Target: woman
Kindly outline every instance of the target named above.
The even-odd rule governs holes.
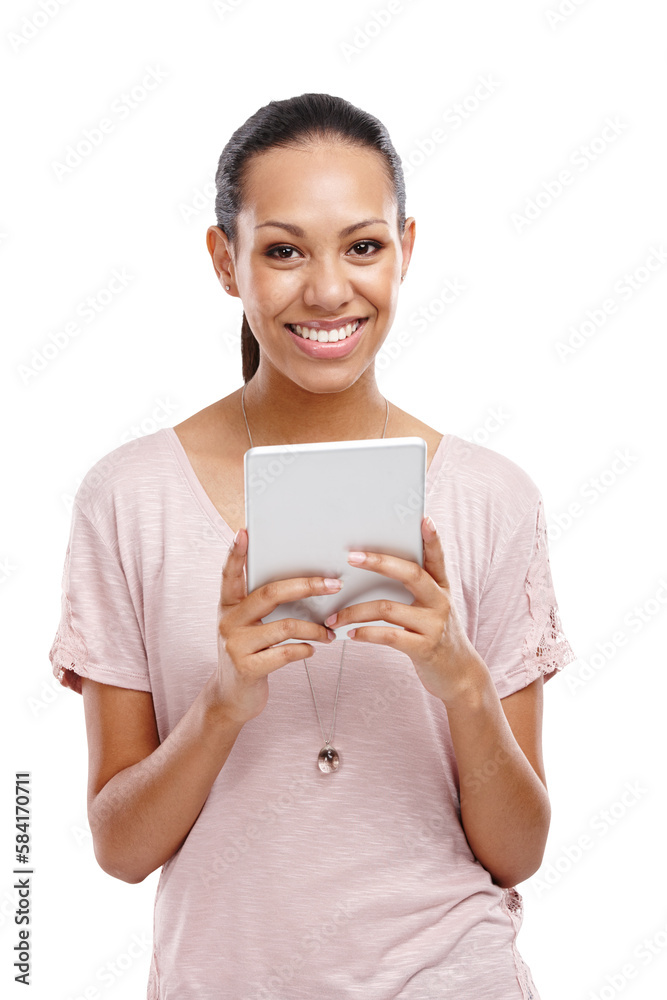
[[[264,106],[233,134],[221,156],[217,175],[216,224],[206,234],[214,269],[226,293],[243,300],[243,387],[177,425],[120,446],[91,468],[77,493],[63,580],[63,616],[50,655],[56,676],[83,695],[89,747],[88,812],[97,860],[106,873],[136,883],[160,866],[148,997],[152,1000],[281,998],[538,998],[515,942],[523,911],[515,886],[540,867],[551,816],[541,751],[542,683],[575,657],[562,631],[549,568],[542,497],[530,477],[508,458],[432,428],[384,399],[375,383],[374,360],[389,332],[415,240],[415,219],[406,217],[401,163],[381,122],[345,101],[325,94],[308,94]],[[262,625],[261,619],[284,602],[331,591],[323,577],[284,580],[246,594],[243,455],[250,446],[417,435],[428,444],[423,565],[371,552],[362,565],[402,581],[415,597],[413,604],[357,604],[341,611],[335,624],[383,620],[338,643],[326,626],[291,618]],[[345,764],[333,775],[314,766],[320,736],[334,738]]]

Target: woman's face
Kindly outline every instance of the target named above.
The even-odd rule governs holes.
[[[229,246],[231,293],[240,295],[250,326],[261,347],[261,358],[304,387],[351,384],[369,365],[389,332],[396,310],[400,277],[407,269],[414,241],[415,219],[408,219],[403,236],[399,236],[394,194],[381,156],[372,149],[323,142],[303,148],[275,148],[250,159],[243,184],[243,208],[237,219],[237,238],[233,248],[215,226],[221,256]],[[337,343],[322,343],[323,329],[353,330],[351,336],[338,335]],[[297,328],[308,333],[305,341]]]

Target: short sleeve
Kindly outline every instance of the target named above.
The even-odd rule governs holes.
[[[538,494],[538,499],[522,517],[506,543],[491,563],[480,601],[477,635],[474,645],[490,671],[500,698],[505,697],[523,688],[542,675],[547,681],[576,657],[563,631],[554,590],[549,559],[543,499]]]
[[[61,591],[61,618],[49,655],[54,674],[63,686],[82,694],[81,677],[88,677],[99,682],[145,691],[151,690],[145,644],[130,590],[119,560],[76,501],[73,506],[69,540],[66,552]]]

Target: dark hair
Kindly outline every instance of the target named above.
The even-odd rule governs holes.
[[[242,207],[242,188],[245,167],[252,156],[275,147],[304,146],[313,141],[340,137],[346,144],[374,148],[384,159],[397,202],[399,235],[403,232],[405,221],[405,186],[402,165],[385,127],[378,119],[341,98],[321,93],[307,93],[287,99],[270,102],[257,111],[235,131],[223,149],[217,166],[215,211],[217,223],[233,244],[237,238],[237,216]],[[243,377],[245,384],[251,379],[259,365],[260,350],[244,312],[241,337]]]

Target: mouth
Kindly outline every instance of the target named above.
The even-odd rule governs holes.
[[[353,336],[365,322],[367,317],[354,320],[337,328],[327,329],[305,325],[287,323],[285,326],[294,334],[305,340],[315,341],[319,343],[336,343]]]

